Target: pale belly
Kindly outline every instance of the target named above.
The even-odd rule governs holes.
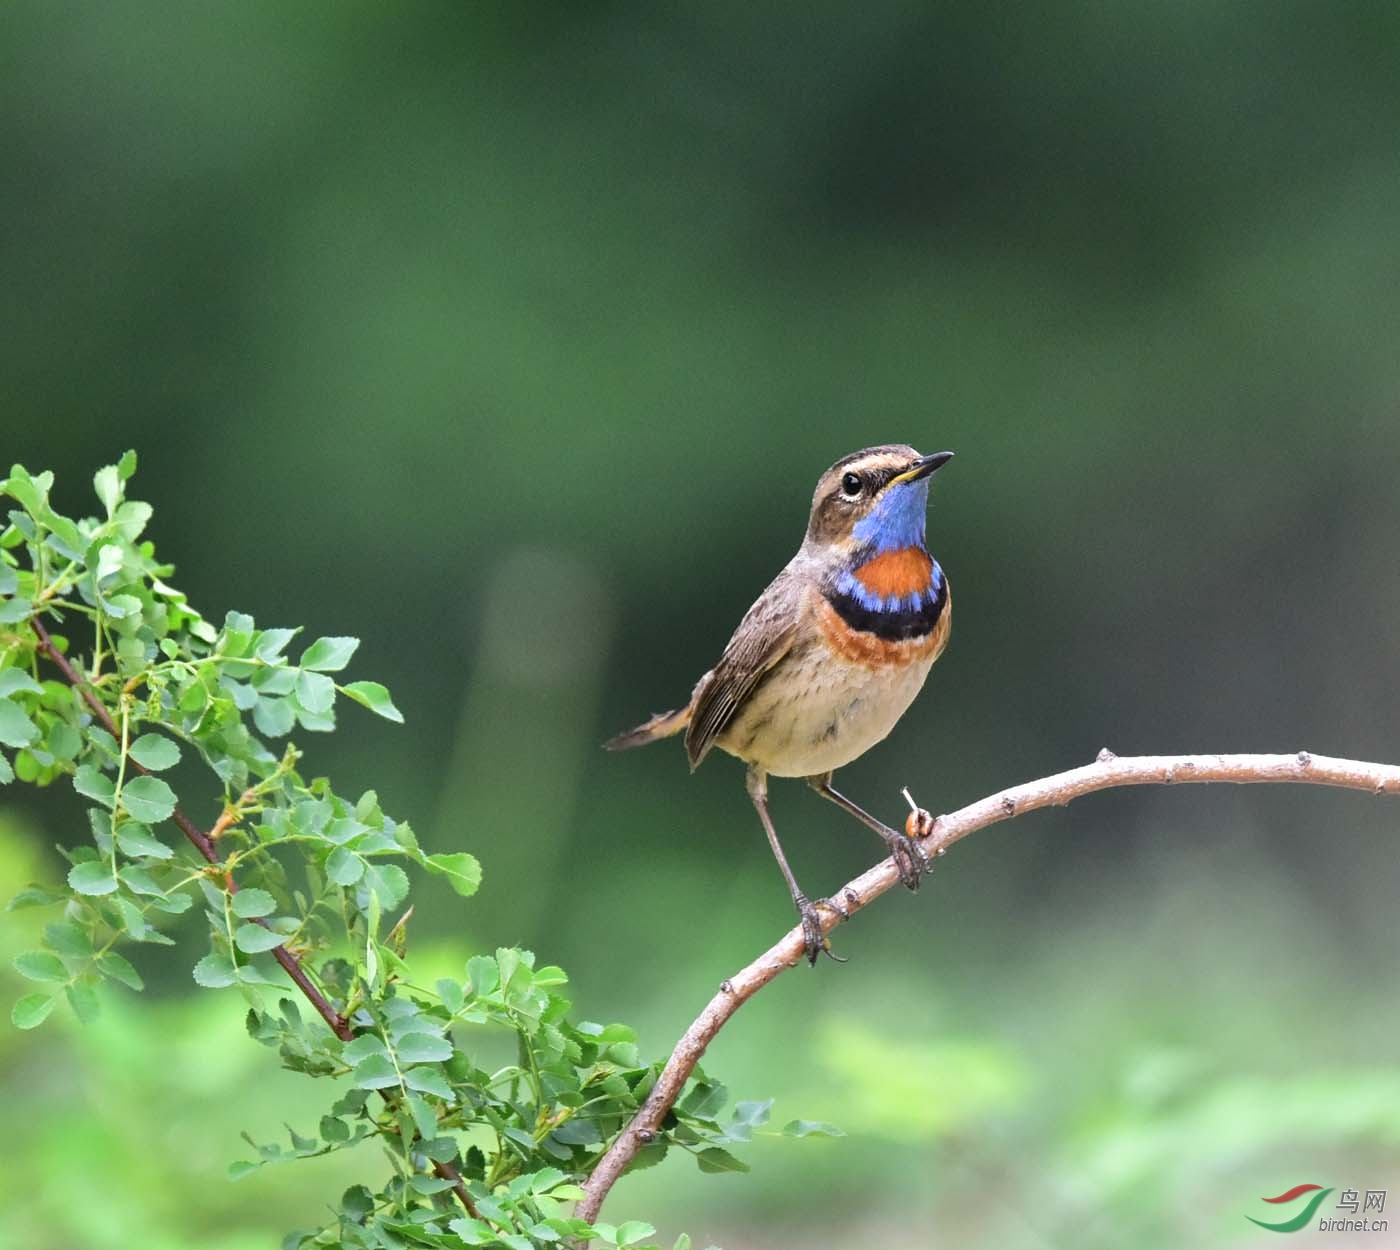
[[[825,774],[853,761],[888,735],[923,686],[935,657],[920,658],[906,664],[873,668],[840,660],[824,648],[815,647],[800,655],[790,655],[768,676],[716,742],[721,749],[778,777],[801,777]]]

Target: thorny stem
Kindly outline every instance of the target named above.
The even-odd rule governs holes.
[[[931,859],[943,853],[947,847],[980,829],[1047,806],[1062,806],[1083,795],[1120,786],[1217,782],[1314,784],[1360,790],[1377,795],[1400,795],[1400,766],[1317,756],[1303,750],[1291,755],[1256,754],[1118,757],[1105,748],[1094,763],[1004,790],[935,820],[915,807],[905,829],[922,840],[924,853]],[[656,1139],[664,1120],[709,1044],[742,1004],[779,975],[803,962],[804,939],[800,925],[726,982],[680,1038],[644,1105],[600,1160],[584,1185],[585,1194],[575,1209],[576,1217],[593,1222],[610,1190],[643,1146]],[[887,858],[844,886],[837,894],[848,918],[901,882],[893,858]],[[843,917],[833,908],[818,908],[824,934],[830,932]]]
[[[279,945],[270,952],[303,995],[341,1041],[352,1041],[356,1034],[349,1021],[337,1011],[308,975],[297,957],[283,945]],[[115,737],[123,736],[110,713],[80,674],[57,647],[41,621],[35,615],[30,622],[39,640],[39,649],[55,664],[106,730]],[[208,864],[217,868],[224,868],[213,838],[202,830],[177,805],[171,818]],[[434,1171],[440,1178],[448,1180],[465,1209],[474,1217],[478,1214],[475,1205],[457,1169],[452,1164],[435,1162]],[[239,887],[229,871],[220,874],[224,888],[229,895],[237,893]],[[123,752],[124,759],[135,770],[145,775],[150,772],[134,759],[128,759]],[[266,920],[259,918],[254,922],[268,928]]]

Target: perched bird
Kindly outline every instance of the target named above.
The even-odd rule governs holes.
[[[611,750],[627,749],[682,732],[692,772],[715,746],[747,763],[747,788],[801,918],[809,963],[823,950],[830,954],[816,907],[799,888],[775,833],[767,804],[767,777],[798,777],[876,832],[888,844],[905,886],[916,889],[926,862],[914,840],[873,817],[832,787],[832,773],[883,740],[916,696],[950,636],[951,604],[947,578],[925,547],[925,520],[930,476],[952,457],[951,451],[923,456],[905,444],[867,447],[834,463],[818,481],[805,538],[797,553],[746,613],[715,666],[698,681],[686,706],[660,715],[604,744]]]

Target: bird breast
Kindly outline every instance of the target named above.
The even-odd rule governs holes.
[[[845,766],[886,737],[917,695],[949,636],[951,609],[945,583],[938,616],[927,635],[891,639],[852,627],[826,597],[815,590],[807,605],[812,625],[778,665],[770,672],[716,742],[720,748],[777,776],[814,776]]]

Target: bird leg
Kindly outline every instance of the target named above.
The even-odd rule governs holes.
[[[819,953],[825,953],[831,958],[843,963],[841,958],[833,953],[821,925],[821,919],[817,908],[800,889],[792,872],[777,837],[767,806],[766,774],[759,769],[750,766],[747,776],[747,790],[760,818],[775,858],[789,888],[793,901],[800,916],[804,940],[804,951],[809,964],[815,965]]]
[[[831,784],[832,773],[806,777],[809,786],[869,827],[884,840],[890,851],[903,885],[910,890],[917,890],[923,873],[928,871],[928,861],[914,839],[887,826],[833,788]]]

